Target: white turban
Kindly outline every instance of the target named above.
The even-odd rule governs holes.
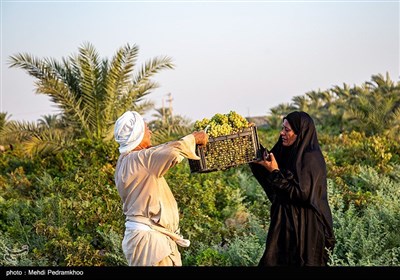
[[[141,142],[144,136],[145,132],[145,124],[143,119],[141,115],[134,111],[127,111],[121,116],[116,120],[114,131],[114,135],[116,142],[120,144],[119,150],[121,154],[128,152],[132,150],[138,146]]]

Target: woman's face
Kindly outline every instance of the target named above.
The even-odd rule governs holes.
[[[292,129],[289,123],[286,119],[284,119],[282,127],[282,130],[280,131],[280,135],[282,139],[282,142],[283,146],[291,146],[295,141],[297,137],[297,136]]]

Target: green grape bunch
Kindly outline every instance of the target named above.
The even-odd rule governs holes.
[[[230,124],[234,131],[235,132],[237,132],[243,129],[244,128],[249,127],[249,123],[246,118],[245,118],[239,114],[234,111],[230,111],[227,116]]]
[[[228,135],[239,132],[245,128],[249,127],[249,123],[246,118],[234,111],[230,111],[229,113],[225,114],[217,113],[210,119],[204,118],[195,122],[194,127],[197,130],[206,130],[207,134],[211,137],[216,137],[226,135]]]
[[[203,120],[197,120],[194,125],[195,130],[205,130],[205,129],[208,125],[210,122],[210,120],[206,118],[201,119]]]
[[[231,167],[250,162],[256,159],[258,154],[257,147],[259,147],[256,127],[235,111],[231,111],[226,114],[217,113],[210,119],[204,118],[195,122],[194,127],[197,130],[205,130],[211,140],[206,145],[201,147],[196,147],[196,152],[201,158],[201,160],[188,160],[191,165],[191,170],[203,172],[209,172],[219,170],[224,170]]]

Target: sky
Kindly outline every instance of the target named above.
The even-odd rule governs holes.
[[[79,47],[88,42],[94,46],[101,58],[111,59],[117,50],[127,44],[139,46],[138,67],[146,61],[159,56],[170,56],[176,68],[163,70],[152,77],[161,86],[146,97],[159,107],[171,105],[173,112],[193,121],[212,116],[217,113],[227,113],[232,110],[246,117],[268,115],[273,107],[291,102],[294,96],[302,96],[311,91],[327,90],[335,86],[358,85],[371,80],[372,75],[388,73],[392,81],[399,82],[400,60],[399,1],[157,1],[13,1],[1,0],[1,73],[0,112],[6,112],[11,120],[36,121],[46,115],[55,114],[59,112],[47,96],[35,93],[35,80],[22,69],[9,67],[9,56],[21,53],[28,53],[37,58],[53,58],[59,61],[78,52]],[[146,118],[150,118],[156,111],[149,111]],[[167,102],[168,93],[172,98],[171,104]]]

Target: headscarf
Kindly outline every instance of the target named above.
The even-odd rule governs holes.
[[[287,120],[291,126],[297,137],[295,141],[292,145],[287,147],[282,145],[282,139],[280,136],[277,142],[271,150],[277,161],[280,169],[287,177],[294,176],[294,180],[299,184],[300,189],[308,189],[309,197],[304,197],[306,203],[312,207],[323,224],[325,225],[329,242],[332,242],[330,246],[333,246],[334,240],[332,218],[327,199],[326,163],[319,145],[315,126],[313,120],[307,113],[300,111],[295,111],[282,118]],[[257,164],[250,164],[253,173],[258,181],[263,187],[272,202],[276,196],[270,187],[270,182],[267,174],[264,168]]]
[[[310,115],[305,112],[299,111],[294,111],[282,119],[286,119],[297,136],[296,140],[291,146],[287,147],[283,146],[281,136],[271,151],[274,155],[280,168],[282,163],[294,175],[300,186],[310,186],[311,190],[309,202],[314,209],[318,217],[325,226],[327,233],[327,242],[331,242],[328,247],[333,247],[334,239],[332,217],[328,204],[326,174],[326,163],[319,145],[314,122]]]
[[[300,170],[302,163],[301,164],[302,157],[305,152],[320,151],[320,148],[314,123],[312,118],[305,112],[299,111],[295,111],[290,113],[282,119],[288,121],[293,131],[297,136],[295,142],[290,146],[282,146],[282,139],[280,136],[278,141],[275,145],[272,150],[280,168],[287,169],[291,170],[296,176],[296,170]]]
[[[114,135],[116,142],[120,144],[119,151],[122,154],[131,151],[139,145],[143,139],[145,132],[145,125],[144,121],[142,117],[138,112],[132,111],[127,111],[121,116],[116,120],[114,131]]]
[[[290,113],[285,117],[282,119],[284,120],[286,119],[289,123],[290,124],[292,129],[296,135],[298,135],[300,130],[301,122],[301,118],[303,113],[305,114],[307,113],[295,111],[291,113]]]

